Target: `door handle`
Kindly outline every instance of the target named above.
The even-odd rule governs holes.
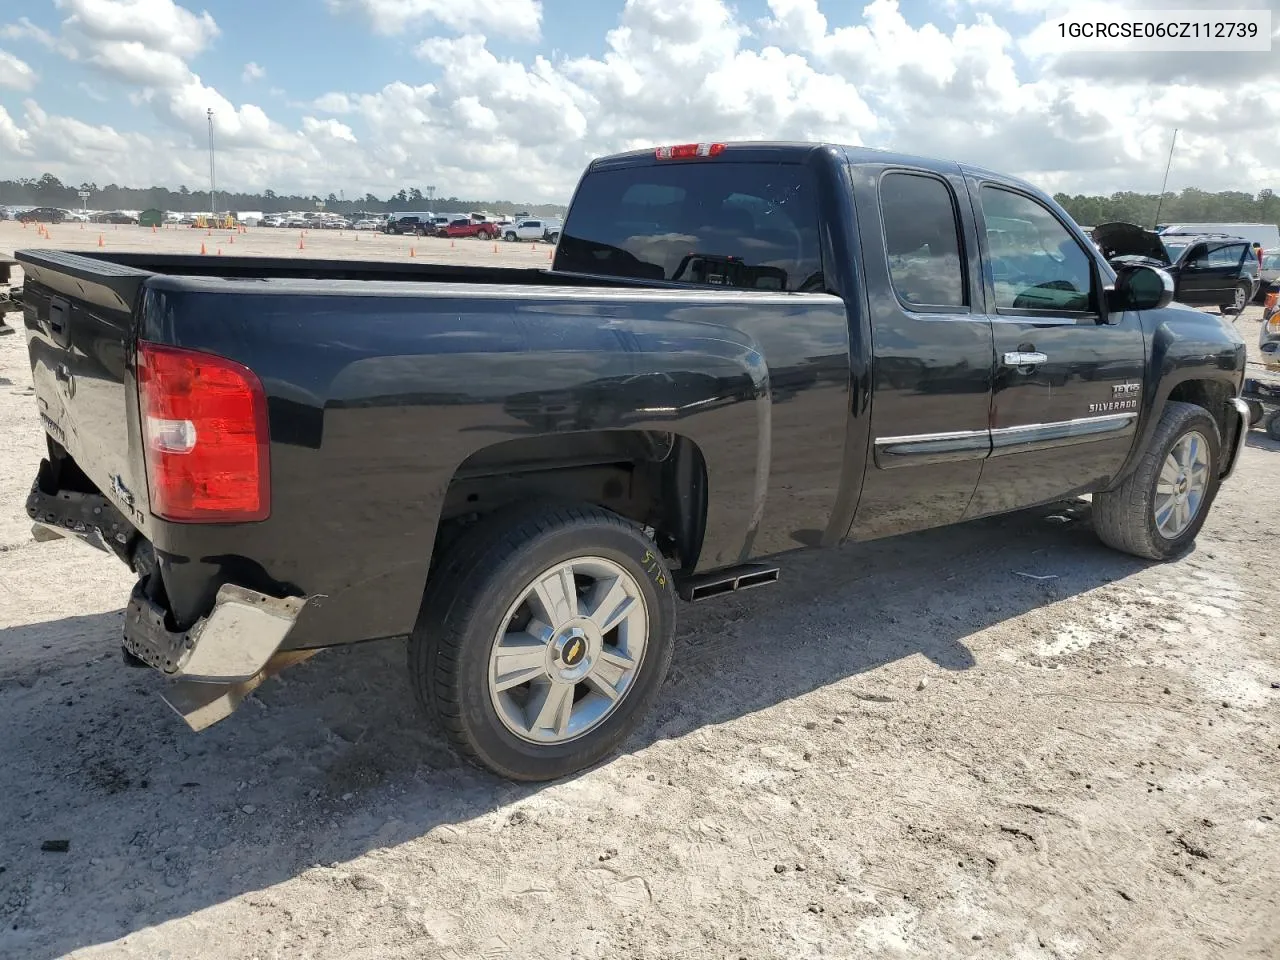
[[[1047,355],[1039,352],[1006,352],[1003,357],[1004,365],[1012,367],[1023,367],[1040,365],[1048,361]]]

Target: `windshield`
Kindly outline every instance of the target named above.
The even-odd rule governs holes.
[[[1178,258],[1188,245],[1188,241],[1171,241],[1162,239],[1161,241],[1166,251],[1168,259],[1170,263],[1175,263]]]
[[[779,291],[822,290],[824,285],[819,247],[819,218],[812,173],[798,164],[709,162],[654,164],[590,172],[579,187],[559,244],[556,269],[590,274]]]

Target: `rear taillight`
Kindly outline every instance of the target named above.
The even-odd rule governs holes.
[[[695,143],[679,145],[658,147],[655,152],[656,159],[662,160],[669,159],[687,159],[713,157],[720,156],[725,150],[725,143]]]
[[[265,520],[270,513],[269,442],[266,396],[259,380],[247,367],[222,357],[142,341],[138,346],[137,373],[142,431],[152,512],[163,519],[180,522],[240,522]]]
[[[1280,299],[1280,292],[1276,291],[1272,291],[1266,295],[1264,303],[1264,308],[1269,309],[1275,307]]]

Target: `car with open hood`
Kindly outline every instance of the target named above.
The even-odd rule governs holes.
[[[1237,314],[1251,301],[1256,289],[1256,264],[1248,240],[1227,235],[1160,234],[1132,223],[1114,222],[1096,226],[1092,232],[1093,241],[1114,268],[1124,264],[1153,266],[1165,269],[1175,280],[1175,300],[1190,306],[1216,306],[1225,314]]]

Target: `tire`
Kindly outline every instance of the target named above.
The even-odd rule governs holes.
[[[514,232],[508,231],[505,236],[505,240],[508,242],[514,242],[517,240],[517,236]]]
[[[1164,561],[1179,556],[1192,545],[1209,512],[1218,489],[1221,441],[1217,423],[1205,409],[1194,404],[1172,401],[1166,405],[1149,445],[1133,473],[1115,489],[1096,493],[1093,498],[1093,514],[1095,531],[1103,543],[1113,548],[1145,559]],[[1204,486],[1195,502],[1189,522],[1183,528],[1162,530],[1157,520],[1157,508],[1165,504],[1164,494],[1156,492],[1172,450],[1192,434],[1199,434],[1206,448],[1201,454],[1207,461],[1204,466]],[[1187,476],[1201,472],[1187,470]]]
[[[520,506],[483,520],[454,543],[432,576],[408,650],[409,677],[419,703],[435,715],[460,756],[513,781],[543,781],[567,776],[605,759],[632,732],[656,696],[670,665],[674,644],[674,595],[669,571],[657,548],[635,525],[603,509],[587,505]],[[536,582],[563,583],[553,572],[567,563],[600,576],[585,596],[576,596],[577,618],[554,617],[536,593],[520,603]],[[615,582],[626,586],[627,605],[615,600],[613,611],[628,610],[621,626],[588,637],[581,651],[572,637],[591,625],[581,613]],[[500,627],[535,617],[558,622],[543,630],[533,623],[534,639],[524,632],[519,657],[534,656],[535,664],[500,674],[495,657]],[[595,671],[619,671],[612,663],[635,651],[634,669],[616,673],[617,700],[604,696]],[[533,720],[539,703],[549,704],[552,692],[571,685],[568,713],[553,710],[546,725]],[[590,671],[581,679],[552,684],[548,670],[570,673],[570,667]],[[532,669],[535,676],[502,692],[501,684]],[[572,730],[583,716],[581,733]]]
[[[1261,403],[1255,400],[1246,400],[1246,404],[1248,407],[1250,416],[1249,423],[1249,427],[1252,428],[1256,426],[1260,423],[1264,416],[1265,411]]]
[[[1270,439],[1280,441],[1280,411],[1276,414],[1273,414],[1268,420],[1266,424],[1266,430],[1267,434]]]
[[[1245,282],[1239,282],[1234,289],[1234,299],[1232,303],[1222,305],[1220,309],[1221,315],[1239,315],[1250,302],[1252,291],[1252,284]]]

